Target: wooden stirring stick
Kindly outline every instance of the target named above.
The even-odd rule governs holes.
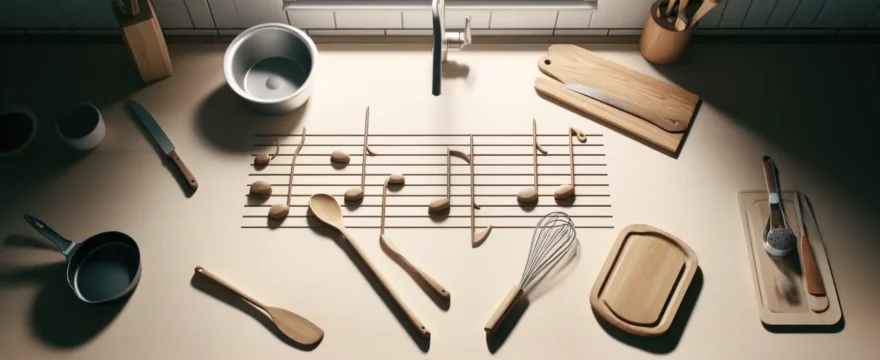
[[[305,345],[313,345],[321,341],[324,335],[323,330],[308,320],[292,312],[279,308],[271,307],[252,297],[218,276],[208,271],[201,266],[197,266],[194,271],[205,276],[235,293],[252,305],[264,311],[283,334],[295,342]]]

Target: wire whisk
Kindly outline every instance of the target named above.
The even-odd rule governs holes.
[[[575,226],[572,220],[565,212],[552,212],[540,219],[534,230],[528,257],[520,282],[513,287],[489,320],[484,328],[487,333],[493,333],[511,310],[518,299],[523,295],[526,288],[541,278],[562,259],[572,248],[576,243],[577,239]]]

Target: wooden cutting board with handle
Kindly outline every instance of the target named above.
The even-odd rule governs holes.
[[[536,91],[617,129],[648,142],[669,153],[676,153],[680,148],[685,133],[689,128],[699,101],[699,97],[679,87],[648,76],[603,58],[587,50],[574,45],[551,45],[548,54],[539,60],[538,65],[541,71],[554,79],[538,78],[535,82]],[[580,84],[604,92],[608,95],[650,110],[663,117],[673,119],[685,125],[685,132],[668,132],[641,118],[565,88],[564,83]]]

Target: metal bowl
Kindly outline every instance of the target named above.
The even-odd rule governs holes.
[[[230,87],[240,96],[260,111],[272,114],[280,114],[295,110],[307,101],[312,91],[314,69],[317,62],[317,49],[314,43],[304,31],[285,24],[269,23],[252,27],[244,31],[233,40],[225,52],[223,68],[226,80]]]

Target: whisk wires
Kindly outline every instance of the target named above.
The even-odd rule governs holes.
[[[527,262],[520,281],[520,288],[524,289],[541,276],[545,272],[559,262],[575,243],[576,237],[576,230],[572,219],[566,214],[562,212],[552,212],[540,219],[534,231]]]

